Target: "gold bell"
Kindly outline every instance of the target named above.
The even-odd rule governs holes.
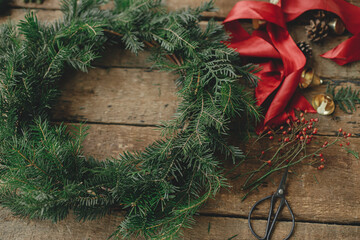
[[[253,29],[257,30],[261,28],[265,27],[266,23],[266,22],[265,20],[257,19],[252,19],[252,21]]]
[[[333,113],[335,109],[335,104],[333,100],[332,96],[324,94],[319,94],[315,96],[314,96],[312,100],[312,104],[313,106],[319,114],[324,115],[329,115]]]
[[[328,25],[333,31],[335,34],[340,35],[344,33],[345,29],[346,29],[344,24],[342,20],[339,18],[335,18],[329,22]]]
[[[315,74],[314,70],[311,68],[306,68],[308,69],[304,69],[302,72],[300,80],[299,87],[303,89],[308,87],[320,85],[323,83],[323,79],[322,81],[319,76]]]

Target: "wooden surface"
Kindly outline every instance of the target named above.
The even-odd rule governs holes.
[[[104,53],[104,57],[96,62],[96,68],[90,70],[88,74],[77,72],[69,72],[64,76],[61,86],[63,92],[53,113],[54,121],[64,121],[71,123],[87,121],[91,128],[90,133],[84,144],[85,153],[101,159],[111,156],[115,157],[124,150],[141,150],[159,137],[159,132],[154,129],[160,120],[170,119],[175,111],[179,100],[175,96],[174,75],[149,69],[146,60],[148,53],[143,53],[136,57],[130,53],[116,48],[111,48]],[[326,169],[319,171],[308,165],[295,167],[296,174],[290,174],[287,187],[287,198],[296,216],[297,222],[293,239],[360,239],[360,193],[359,189],[360,177],[360,162],[337,148],[325,151]],[[209,201],[196,218],[197,224],[184,232],[184,239],[227,239],[237,235],[232,239],[253,239],[247,224],[247,214],[256,200],[272,193],[276,187],[271,181],[265,186],[242,202],[241,180],[231,181],[232,189],[222,190],[215,199]],[[13,216],[8,210],[0,208],[0,239],[105,239],[121,221],[121,215],[112,215],[92,222],[78,223],[71,217],[57,224],[46,221],[28,220]],[[347,36],[332,37],[321,45],[312,44],[314,57],[312,65],[325,81],[332,81],[340,86],[351,86],[355,89],[360,89],[360,62],[341,67],[318,56],[344,40]],[[335,132],[340,127],[355,134],[351,141],[350,148],[356,149],[360,143],[359,132],[360,110],[350,116],[337,109],[331,117],[319,116],[320,122],[319,132],[330,140],[334,139]],[[35,10],[42,21],[50,21],[61,16],[58,0],[45,0],[44,5],[25,4],[20,0],[15,0],[7,16],[0,17],[0,23],[10,18],[17,22],[27,11],[23,7]],[[284,221],[277,226],[273,239],[282,239],[290,228],[289,215],[285,211],[280,218]],[[232,0],[218,0],[219,12],[208,15],[223,19],[236,1]],[[288,29],[295,40],[304,40],[305,34],[303,25],[290,24]],[[166,0],[170,9],[198,5],[201,1],[188,1]],[[259,219],[252,222],[257,230],[265,225],[266,214],[264,205],[254,214]],[[324,93],[325,85],[302,92],[309,99],[317,93]],[[353,4],[360,6],[360,0],[351,0]],[[280,176],[275,176],[273,181],[277,183]],[[227,167],[231,169],[231,163],[225,163]]]

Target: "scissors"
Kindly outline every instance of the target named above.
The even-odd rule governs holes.
[[[289,204],[285,198],[284,194],[285,192],[285,184],[287,177],[288,172],[288,168],[287,167],[283,175],[279,186],[276,192],[272,195],[266,197],[262,199],[255,203],[253,207],[251,209],[248,217],[248,221],[249,227],[252,233],[257,239],[262,240],[270,240],[274,227],[280,212],[284,206],[284,204],[286,205],[290,212],[292,219],[292,227],[290,232],[286,238],[283,239],[286,240],[290,238],[294,230],[295,222],[295,218]],[[261,203],[267,200],[267,199],[271,199],[269,213],[267,221],[266,229],[264,237],[261,237],[255,233],[252,227],[251,222],[251,215],[255,208]],[[280,198],[280,204],[275,213],[274,212],[273,208],[278,198],[279,200]],[[273,214],[275,214],[275,216],[273,218]]]

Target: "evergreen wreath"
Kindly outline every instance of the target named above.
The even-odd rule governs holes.
[[[215,10],[211,1],[197,8],[171,12],[167,12],[158,0],[115,0],[115,8],[111,10],[100,10],[102,0],[63,0],[61,7],[64,17],[53,24],[41,24],[31,12],[16,26],[9,23],[0,26],[0,202],[17,214],[33,218],[63,220],[71,209],[80,221],[102,217],[116,209],[126,210],[126,218],[110,237],[123,237],[140,236],[153,239],[168,239],[178,236],[180,229],[193,223],[193,216],[204,202],[218,192],[221,187],[227,186],[221,161],[224,156],[236,160],[245,157],[240,149],[227,143],[230,120],[239,116],[246,121],[258,120],[260,115],[252,96],[238,80],[240,76],[252,84],[256,83],[256,78],[250,73],[255,70],[253,65],[240,66],[238,55],[221,42],[228,39],[222,27],[210,20],[206,28],[202,29],[199,24],[202,12]],[[101,161],[84,157],[81,144],[85,137],[87,128],[83,125],[71,130],[62,125],[51,124],[50,111],[59,94],[57,86],[67,66],[84,72],[106,46],[115,42],[121,42],[134,53],[141,51],[147,46],[151,49],[155,68],[179,74],[176,84],[179,88],[178,95],[181,101],[174,119],[161,124],[163,140],[156,141],[141,152],[125,152],[115,159]]]

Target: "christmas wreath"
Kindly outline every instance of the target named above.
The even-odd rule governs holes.
[[[203,203],[218,192],[221,187],[226,186],[221,160],[224,156],[234,160],[245,157],[240,149],[227,143],[230,120],[239,116],[245,121],[259,120],[260,115],[252,96],[238,80],[240,76],[252,85],[257,83],[251,72],[255,70],[253,65],[239,66],[239,55],[222,43],[227,37],[222,27],[210,20],[205,29],[200,28],[201,12],[214,10],[212,1],[197,8],[168,13],[158,0],[115,0],[114,10],[101,10],[102,0],[62,0],[63,18],[52,24],[40,23],[34,14],[30,13],[16,26],[9,23],[0,26],[0,158],[1,204],[19,215],[56,221],[63,220],[72,210],[79,220],[96,219],[119,209],[126,211],[125,219],[113,234],[113,237],[124,237],[139,236],[162,239],[177,236],[183,227],[188,227],[193,221],[192,217]],[[83,155],[81,144],[85,137],[87,128],[83,125],[70,129],[63,125],[52,124],[50,111],[59,95],[57,86],[66,68],[71,67],[85,72],[105,47],[115,42],[122,42],[125,48],[137,53],[149,46],[155,68],[179,74],[176,84],[179,88],[178,95],[181,101],[174,119],[161,124],[163,139],[153,143],[142,152],[125,152],[115,159],[100,161]]]

